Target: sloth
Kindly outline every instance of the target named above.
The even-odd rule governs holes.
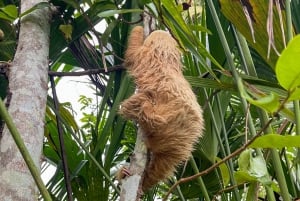
[[[159,30],[152,32],[149,36],[144,39],[143,27],[137,25],[132,31],[129,37],[127,49],[125,55],[125,65],[127,70],[134,80],[137,88],[136,93],[121,103],[119,113],[126,119],[135,121],[140,126],[143,131],[145,142],[149,155],[149,159],[144,174],[142,186],[143,191],[147,190],[159,182],[168,178],[173,175],[179,165],[188,160],[195,144],[202,135],[204,124],[202,114],[202,110],[198,103],[190,85],[185,79],[182,72],[181,53],[176,42],[168,32]]]

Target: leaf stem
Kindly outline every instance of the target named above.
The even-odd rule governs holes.
[[[200,188],[206,201],[210,201],[211,200],[208,193],[205,185],[203,181],[202,177],[198,177],[197,180],[200,186]],[[195,161],[194,157],[191,157],[190,162],[193,169],[196,174],[200,173],[199,172],[199,170]]]

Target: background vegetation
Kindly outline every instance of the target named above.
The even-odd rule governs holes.
[[[52,0],[51,2],[57,9],[51,22],[51,28],[49,64],[50,87],[45,120],[44,161],[43,171],[51,164],[56,167],[55,173],[47,184],[53,200],[119,200],[119,192],[114,173],[129,158],[135,144],[136,128],[132,122],[127,122],[117,114],[119,103],[134,92],[134,86],[122,66],[124,52],[128,35],[132,27],[142,22],[142,9],[147,6],[150,14],[157,22],[157,29],[167,29],[179,43],[183,53],[184,74],[192,86],[200,104],[204,108],[205,126],[205,135],[196,146],[192,158],[184,167],[180,167],[174,178],[159,185],[145,194],[143,200],[152,200],[165,197],[168,191],[177,180],[181,182],[174,189],[168,199],[173,200],[280,200],[296,200],[300,198],[300,154],[299,150],[300,118],[299,102],[300,70],[299,66],[300,38],[296,36],[300,29],[300,0],[284,1],[251,0],[243,1],[220,0],[192,1],[188,10],[189,2],[162,0],[145,1],[115,0],[66,0],[62,1]],[[82,106],[83,118],[78,122],[74,117],[71,103],[61,103],[56,108],[55,86],[60,80],[61,76],[75,76],[86,74],[91,81],[88,85],[96,91],[93,98],[82,95],[78,101]],[[18,9],[19,1],[1,0],[0,5],[0,61],[13,60],[18,34]],[[0,79],[0,94],[3,99],[6,95],[7,80],[2,72]],[[194,175],[216,164],[216,166],[195,179],[186,182],[180,179]],[[99,23],[105,24],[99,32]],[[46,6],[40,3],[35,9]],[[61,139],[65,142],[60,146]],[[66,152],[61,152],[63,146]],[[84,69],[84,73],[77,72]]]

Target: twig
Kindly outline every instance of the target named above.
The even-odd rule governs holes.
[[[83,71],[75,72],[62,72],[48,71],[48,75],[51,76],[63,77],[64,76],[81,76],[94,74],[105,73],[105,74],[116,71],[126,69],[121,65],[115,65],[115,66],[108,68],[106,72],[105,69],[91,69]]]
[[[64,143],[63,130],[61,124],[61,122],[57,115],[56,114],[57,127],[59,138],[60,145],[60,149],[62,161],[64,176],[67,193],[67,198],[69,201],[73,201],[72,190],[70,178],[70,175],[67,160],[66,152]],[[54,107],[56,111],[59,111],[59,105],[56,92],[54,79],[53,76],[50,76],[50,80],[52,91],[53,97]]]
[[[245,183],[241,183],[243,184],[239,184],[227,187],[227,188],[222,189],[216,193],[213,197],[212,201],[218,200],[217,199],[218,195],[219,195],[224,192],[228,191],[240,186],[245,185]]]
[[[122,14],[118,17],[118,21],[119,19],[120,21],[126,23],[127,24],[134,25],[132,24],[137,24],[143,21],[143,15],[141,15],[141,18],[136,21],[132,22],[128,21],[125,20]]]

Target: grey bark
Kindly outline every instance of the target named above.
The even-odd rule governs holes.
[[[21,18],[21,24],[18,45],[14,59],[10,68],[9,79],[9,85],[12,96],[10,101],[9,112],[12,117],[17,128],[21,134],[25,144],[31,155],[37,167],[40,167],[40,160],[42,155],[42,151],[44,128],[44,122],[46,102],[47,97],[48,69],[49,37],[50,29],[50,17],[51,13],[50,8],[46,7],[41,9],[37,9]],[[5,127],[0,143],[0,184],[1,200],[9,201],[10,200],[20,200],[27,201],[37,200],[38,192],[34,181],[26,165],[7,128]],[[20,2],[21,8],[21,13],[31,8],[42,0],[24,0]]]
[[[129,171],[131,175],[122,180],[121,192],[120,197],[120,201],[139,201],[141,196],[142,196],[143,191],[142,193],[141,187],[143,179],[142,177],[144,172],[147,161],[147,149],[144,143],[143,132],[141,128],[138,129],[136,144],[135,146],[133,155],[132,155],[130,164]]]

